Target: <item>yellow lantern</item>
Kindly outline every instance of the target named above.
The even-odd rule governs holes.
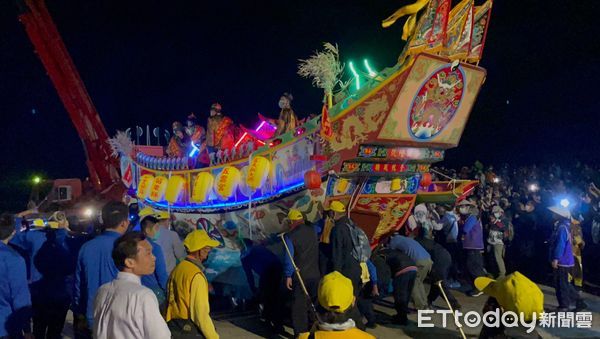
[[[220,198],[225,199],[230,198],[235,191],[240,181],[240,172],[237,168],[230,166],[226,166],[217,176],[215,181],[214,186],[215,191]]]
[[[339,194],[343,194],[347,192],[348,187],[349,183],[349,180],[341,178],[337,182],[336,188],[336,192]]]
[[[248,186],[246,182],[248,180],[241,180],[238,188],[239,190],[244,196],[249,197],[253,194],[253,190]],[[245,166],[240,170],[240,174],[241,178],[247,178],[248,170],[249,166]]]
[[[406,186],[406,181],[399,178],[395,178],[391,180],[390,190],[393,192],[397,191],[404,190]]]
[[[154,176],[150,174],[145,174],[143,175],[142,175],[138,184],[137,191],[137,197],[142,200],[147,198],[150,194],[154,179]]]
[[[158,176],[154,178],[149,198],[154,201],[157,202],[164,200],[164,196],[167,188],[168,179],[166,177],[162,176]]]
[[[178,175],[172,175],[168,180],[166,192],[165,196],[166,200],[170,203],[176,203],[185,187],[185,180],[182,176]]]
[[[192,191],[192,200],[195,202],[202,203],[206,201],[209,195],[214,183],[214,177],[208,172],[202,172],[197,175]]]
[[[255,190],[263,186],[269,174],[270,169],[271,165],[270,161],[264,157],[260,156],[255,156],[252,160],[248,168],[248,173],[245,181],[246,181],[247,186],[253,190]]]

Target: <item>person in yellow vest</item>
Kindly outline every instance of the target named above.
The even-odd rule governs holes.
[[[318,289],[318,300],[321,308],[318,327],[318,330],[313,333],[304,333],[299,336],[300,339],[314,338],[316,339],[339,338],[349,339],[356,338],[375,338],[374,336],[357,328],[355,322],[351,318],[349,312],[355,302],[355,300],[352,281],[337,271],[335,271],[324,276],[320,282]]]
[[[187,235],[183,243],[188,253],[186,259],[177,265],[170,276],[167,288],[168,292],[168,304],[166,314],[167,323],[174,338],[179,338],[197,335],[202,335],[208,339],[219,338],[209,314],[210,310],[209,301],[208,282],[203,272],[204,268],[202,264],[207,258],[212,248],[219,246],[219,242],[210,238],[205,230],[196,230]]]

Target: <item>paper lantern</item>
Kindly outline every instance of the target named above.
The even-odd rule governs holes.
[[[215,191],[219,197],[223,199],[227,199],[231,197],[239,184],[240,180],[240,173],[238,169],[234,167],[230,166],[226,166],[217,176],[215,181],[214,186]]]
[[[430,173],[423,173],[423,174],[420,181],[420,185],[424,187],[428,187],[432,182],[432,177]]]
[[[154,180],[152,186],[149,198],[154,201],[157,202],[164,200],[165,193],[167,188],[168,179],[166,177],[162,176],[157,176]]]
[[[196,202],[201,203],[205,202],[209,196],[209,195],[214,183],[214,177],[208,172],[200,172],[196,177],[192,190],[192,201]]]
[[[185,185],[185,180],[182,176],[176,175],[172,175],[168,180],[166,192],[165,196],[166,200],[170,203],[174,203],[178,201],[181,194],[184,189]]]
[[[407,184],[406,185],[406,181],[399,178],[393,178],[391,182],[391,187],[390,187],[392,192],[396,191],[400,191],[405,189]]]
[[[238,188],[239,190],[244,196],[249,197],[252,195],[255,190],[251,189],[248,185],[246,180],[241,180]],[[247,178],[248,174],[248,170],[249,166],[244,166],[240,171],[240,176],[243,178]]]
[[[345,179],[341,178],[343,179],[339,179],[336,184],[336,192],[340,194],[342,194],[346,193],[349,185],[349,180]]]
[[[310,171],[305,172],[304,179],[304,183],[307,189],[317,189],[321,187],[321,177],[319,173],[317,171],[313,170],[308,170]]]
[[[270,167],[271,164],[269,160],[264,157],[260,156],[255,156],[252,160],[248,168],[248,172],[245,178],[246,185],[253,190],[255,190],[262,187],[269,174]]]
[[[154,179],[154,176],[150,174],[144,174],[146,175],[142,175],[138,184],[137,191],[137,197],[142,200],[147,198],[150,194]]]

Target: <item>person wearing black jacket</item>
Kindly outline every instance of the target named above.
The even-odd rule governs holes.
[[[334,212],[335,225],[331,232],[331,240],[332,258],[331,262],[333,271],[339,272],[352,281],[354,294],[357,299],[362,288],[362,281],[361,276],[362,270],[359,262],[352,254],[354,247],[350,227],[355,227],[347,216],[346,209],[344,205],[338,201],[333,201],[330,205],[330,210]],[[355,305],[350,312],[352,318],[355,322],[358,329],[365,330],[366,327],[362,320],[362,317],[357,307]]]
[[[291,314],[294,333],[296,337],[301,333],[308,332],[310,320],[314,320],[310,313],[310,302],[316,302],[319,279],[320,281],[319,258],[318,239],[316,230],[311,226],[307,225],[301,212],[292,208],[287,215],[290,222],[290,231],[285,238],[287,248],[290,253],[285,255],[284,271],[286,279],[286,287],[292,291],[292,307]],[[300,273],[309,296],[305,295],[300,282],[294,271],[294,262]]]
[[[351,222],[345,215],[336,219],[334,228],[333,228],[331,236],[332,250],[332,265],[333,271],[337,271],[341,273],[352,281],[354,288],[355,294],[357,294],[362,284],[361,281],[361,272],[362,272],[359,261],[352,256],[353,244],[348,224]]]
[[[401,251],[386,248],[378,251],[377,252],[376,256],[383,258],[390,269],[392,280],[394,303],[395,308],[397,313],[394,317],[394,323],[401,325],[407,325],[407,315],[409,311],[408,305],[416,277],[417,267],[415,262],[408,256]]]
[[[283,271],[281,262],[277,256],[263,245],[254,245],[253,241],[245,237],[243,240],[245,248],[241,252],[241,262],[247,278],[249,286],[254,295],[258,297],[259,302],[263,305],[263,315],[268,325],[276,332],[281,332],[283,329],[283,320],[281,314],[280,289]],[[257,287],[256,285],[254,275],[256,273],[259,277],[259,282]]]
[[[417,240],[429,253],[433,262],[432,269],[430,273],[430,277],[432,281],[432,285],[427,299],[429,306],[440,296],[442,292],[437,284],[438,281],[442,281],[443,292],[445,293],[447,298],[453,309],[460,309],[461,306],[452,293],[447,284],[448,275],[452,264],[452,258],[449,252],[441,245],[430,239],[423,238]]]

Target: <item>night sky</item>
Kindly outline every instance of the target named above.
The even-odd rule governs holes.
[[[384,31],[379,22],[408,1],[222,1],[207,3],[199,1],[106,1],[48,0],[48,7],[109,134],[137,125],[168,128],[174,120],[182,120],[192,111],[204,122],[211,102],[219,101],[225,113],[251,127],[258,112],[277,118],[279,95],[286,90],[294,94],[294,110],[302,117],[320,111],[322,90],[311,87],[310,81],[297,76],[297,59],[307,57],[325,41],[339,44],[342,61],[369,59],[375,70],[393,65],[402,48],[401,31],[404,19]],[[495,1],[483,59],[480,65],[488,70],[487,80],[477,100],[459,147],[447,153],[447,165],[471,164],[476,158],[486,163],[529,164],[556,161],[568,162],[577,159],[590,163],[600,164],[599,118],[600,48],[599,2],[594,0],[568,1],[511,1]],[[24,209],[32,174],[39,173],[49,178],[82,177],[87,175],[82,144],[22,26],[17,20],[18,10],[12,1],[0,1],[0,150],[0,209]]]

